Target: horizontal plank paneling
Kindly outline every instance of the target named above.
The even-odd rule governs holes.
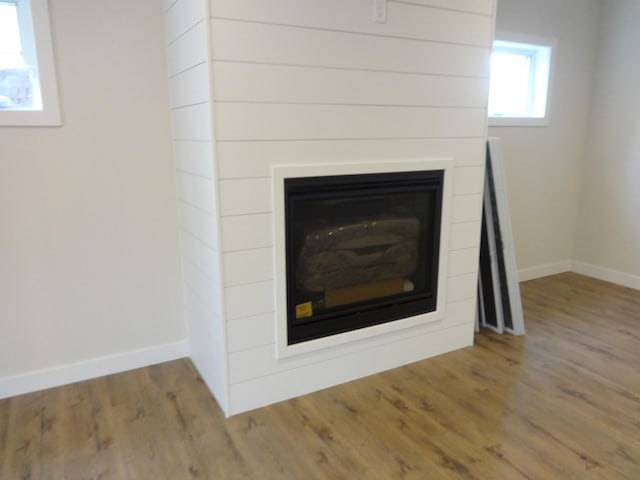
[[[217,404],[225,411],[229,411],[228,396],[228,382],[227,375],[225,342],[223,333],[217,328],[218,322],[211,324],[203,324],[193,319],[193,314],[189,312],[190,318],[190,343],[191,349],[190,358],[197,369],[198,373],[216,399]]]
[[[227,321],[272,312],[274,311],[274,286],[272,281],[268,281],[229,287],[225,287],[224,293]]]
[[[221,195],[221,205],[220,210],[222,216],[265,213],[272,212],[272,182],[270,178],[252,178],[248,179],[220,180],[219,184]],[[473,167],[456,168],[456,177],[454,191],[452,222],[461,222],[479,220],[481,212],[481,193],[468,193],[472,191],[480,192],[482,187],[481,169]],[[466,168],[471,168],[467,173]]]
[[[482,194],[478,193],[479,194],[463,195],[457,195],[453,197],[453,202],[451,221],[454,223],[481,220],[482,208]]]
[[[483,78],[453,77],[350,70],[341,70],[320,68],[227,62],[214,62],[215,76],[215,89],[214,96],[217,101],[244,101],[261,102],[383,105],[408,106],[439,106],[485,108],[488,80]]]
[[[249,349],[244,349],[240,352],[229,357],[230,365],[230,379],[232,383],[244,381],[277,371],[286,370],[321,361],[326,361],[334,357],[350,353],[355,349],[368,349],[381,346],[390,341],[397,342],[406,336],[420,335],[428,330],[432,331],[451,327],[457,322],[467,322],[474,319],[463,315],[454,315],[444,320],[401,331],[395,332],[387,336],[383,335],[368,339],[357,346],[343,345],[319,351],[312,355],[300,356],[282,359],[276,359],[274,355],[274,347],[271,343]],[[474,297],[477,283],[477,277],[474,272],[470,274],[460,275],[447,279],[447,305],[452,304],[454,309],[459,307],[457,303]],[[251,294],[255,295],[259,298],[263,296],[265,292],[250,290],[266,284],[258,284],[234,289],[236,294],[241,297]],[[262,325],[266,332],[267,325]],[[228,303],[228,309],[233,307]],[[227,293],[233,289],[226,289]],[[270,306],[265,303],[264,308]],[[269,318],[268,314],[263,318]],[[229,302],[229,293],[227,297]]]
[[[225,364],[214,375],[221,378],[230,372],[225,388],[232,387],[228,414],[272,398],[322,387],[317,377],[290,388],[280,385],[281,379],[313,374],[315,368],[332,384],[363,369],[377,371],[470,343],[472,337],[486,121],[486,98],[494,0],[441,0],[389,1],[387,23],[373,23],[371,0],[276,0],[272,2],[220,0],[210,2],[212,18],[198,23],[206,8],[204,2],[181,0],[167,12],[168,67],[176,154],[177,180],[188,315],[201,336],[212,337],[227,331],[229,335],[213,346],[217,360]],[[406,160],[439,157],[454,159],[448,260],[446,318],[411,332],[393,332],[364,342],[276,361],[275,356],[274,254],[271,169],[274,165]],[[333,376],[331,366],[349,358],[367,360],[376,360]],[[241,391],[245,385],[266,387],[267,392]],[[214,362],[200,342],[201,362]],[[213,83],[209,83],[208,61],[212,59]],[[208,317],[208,312],[224,305],[223,312]],[[215,124],[210,124],[212,94]],[[213,37],[207,45],[209,26]],[[359,348],[371,350],[361,356]],[[170,12],[181,4],[182,11]]]
[[[208,70],[208,64],[202,63],[171,77],[169,81],[171,107],[174,108],[208,102],[210,95],[210,88]]]
[[[234,374],[229,374],[232,383],[230,392],[232,407],[238,408],[233,413],[255,408],[260,406],[361,377],[377,372],[407,364],[423,358],[440,354],[453,349],[470,345],[473,340],[473,324],[462,324],[441,331],[405,338],[400,341],[383,345],[375,349],[357,351],[320,362],[280,371],[268,376],[259,377],[251,381],[237,383],[233,382]]]
[[[475,298],[477,287],[477,274],[475,272],[465,274],[447,278],[447,298],[448,302],[453,302],[471,298]]]
[[[447,268],[448,268],[448,276],[456,276],[476,272],[478,267],[479,252],[479,248],[467,248],[469,249],[454,250],[449,252]]]
[[[219,184],[221,200],[220,205],[220,215],[224,216],[260,213],[272,212],[271,179],[259,178],[257,179],[221,180]]]
[[[224,326],[218,301],[215,305],[211,305],[211,301],[206,302],[187,287],[185,291],[186,314],[189,324],[189,341],[191,349],[190,357],[197,368],[200,375],[215,396],[218,403],[223,409],[228,410],[228,397],[227,392],[228,386],[226,352],[225,345]]]
[[[455,166],[484,165],[485,138],[471,138],[469,139],[390,139],[318,141],[290,141],[270,142],[266,141],[248,142],[226,142],[217,144],[217,155],[219,167],[218,175],[220,179],[231,178],[266,177],[271,176],[271,166],[276,165],[351,162],[440,157],[453,157]]]
[[[219,275],[219,258],[218,253],[191,234],[182,229],[180,237],[180,247],[183,258],[201,271],[206,276],[213,280],[217,280]]]
[[[263,0],[217,0],[212,3],[212,15],[216,17],[304,27],[316,29],[326,29],[397,37],[486,46],[490,44],[492,32],[492,17],[448,10],[429,8],[413,4],[389,2],[387,8],[387,21],[383,23],[372,23],[373,6],[371,0],[307,0],[303,2],[299,0],[271,0],[267,3]]]
[[[456,223],[451,225],[450,229],[449,250],[456,250],[460,249],[473,248],[477,247],[479,243],[480,227],[481,221],[474,222]]]
[[[212,179],[213,175],[212,146],[210,141],[180,141],[174,141],[174,153],[176,166],[176,170]]]
[[[272,313],[238,319],[228,322],[226,326],[228,338],[228,348],[230,353],[246,350],[266,345],[273,344],[275,340],[274,326],[275,322],[273,313]]]
[[[165,35],[167,43],[172,43],[180,36],[192,28],[198,23],[204,21],[206,0],[179,0],[177,4],[167,12],[166,16],[165,31]]]
[[[406,2],[416,4],[428,6],[446,8],[456,10],[478,13],[487,15],[491,15],[494,10],[495,0],[406,0]],[[392,2],[396,0],[389,0]]]
[[[275,340],[275,321],[273,312],[266,314],[236,319],[227,323],[227,332],[229,341],[228,346],[230,353],[252,349],[274,344]],[[446,305],[447,319],[447,324],[452,325],[457,325],[464,323],[472,322],[475,317],[475,299],[471,298],[449,303]]]
[[[254,140],[299,139],[391,138],[477,137],[481,137],[485,135],[486,113],[484,109],[412,108],[395,107],[320,105],[230,103],[217,103],[216,108],[216,137],[219,141]]]
[[[446,313],[447,321],[452,325],[458,325],[464,323],[474,323],[475,321],[476,310],[477,304],[475,296],[474,297],[452,302],[446,304]]]
[[[257,214],[255,215],[248,215],[225,217],[221,218],[222,244],[222,248],[223,252],[227,252],[241,250],[268,247],[273,245],[273,214]]]
[[[454,195],[465,195],[481,193],[483,192],[484,178],[484,166],[467,166],[465,167],[458,167],[454,169],[454,185],[453,189]]]
[[[219,303],[221,298],[221,289],[219,283],[206,275],[194,265],[187,261],[183,261],[183,272],[185,284],[208,305],[215,305]]]
[[[228,347],[230,353],[264,347],[268,345],[274,345],[275,339],[275,321],[273,312],[266,314],[236,319],[227,323]],[[474,297],[462,300],[453,302],[446,304],[447,322],[450,325],[457,325],[474,321],[476,304]]]
[[[264,248],[225,253],[223,255],[224,277],[224,286],[231,286],[270,280],[274,279],[273,260],[273,247]]]
[[[317,30],[303,29],[292,27],[214,19],[212,23],[212,47],[214,60],[231,60],[235,61],[355,69],[468,76],[487,78],[489,69],[488,57],[489,47],[466,46]]]
[[[347,356],[357,351],[365,351],[381,347],[389,341],[382,337],[373,337],[355,347],[349,348],[337,347],[319,352],[312,356],[301,356],[283,359],[276,359],[274,355],[275,348],[273,344],[266,344],[250,349],[239,350],[229,356],[229,376],[232,384],[246,381],[282,371],[305,367],[315,363],[329,361],[333,358]],[[426,332],[444,328],[451,328],[457,323],[447,321],[446,323],[434,324],[429,324],[395,333],[392,337],[394,343],[401,342],[406,338],[421,336]],[[461,324],[465,317],[459,316],[454,318],[460,320],[457,324]],[[464,323],[468,323],[467,319]]]
[[[243,353],[235,358],[239,368],[250,368],[247,362],[251,362],[250,358],[256,358],[253,356],[267,354],[268,359],[260,360],[268,370],[277,370],[286,369],[275,360],[272,354],[275,340],[275,321],[272,313],[236,319],[227,323],[227,330],[229,338],[229,352],[243,352]],[[473,322],[475,317],[475,298],[467,298],[465,299],[451,302],[446,305],[447,318],[446,325],[451,326]],[[376,346],[385,342],[379,338],[377,339],[369,340],[370,346]],[[242,376],[252,377],[252,373],[246,372]],[[335,354],[324,354],[328,358]],[[408,335],[415,335],[413,329]],[[253,349],[257,350],[253,352],[245,352]],[[435,326],[427,326],[426,328],[431,329]],[[318,356],[313,359],[318,361]],[[239,381],[238,377],[233,381]],[[402,338],[404,334],[397,337]]]
[[[200,240],[209,247],[215,250],[219,248],[218,243],[216,220],[215,216],[191,205],[186,204],[183,202],[178,202],[179,216],[180,224],[181,228],[189,232]]]
[[[176,187],[178,198],[211,214],[215,213],[215,196],[213,186],[213,180],[207,178],[181,172],[176,172]]]
[[[167,44],[167,63],[176,177],[180,231],[180,248],[185,297],[185,314],[191,358],[222,408],[229,411],[228,392],[226,339],[224,334],[223,297],[220,276],[216,195],[217,189],[214,179],[211,113],[209,67],[206,61],[210,58],[207,32],[209,21],[206,14],[208,0],[176,0],[165,13],[165,40]]]
[[[210,105],[207,103],[172,110],[171,114],[174,138],[178,140],[184,140],[207,141],[211,139],[212,133],[210,119]]]
[[[173,76],[194,66],[205,62],[208,55],[207,37],[205,29],[205,22],[201,22],[176,40],[167,47],[167,65],[169,76]]]
[[[213,329],[213,326],[216,322],[222,324],[222,314],[221,303],[217,302],[212,302],[210,298],[204,298],[197,294],[191,288],[187,287],[185,290],[185,303],[191,317],[194,321],[204,325],[209,325],[208,329]]]

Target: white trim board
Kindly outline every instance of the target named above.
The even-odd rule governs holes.
[[[519,282],[522,282],[544,277],[572,271],[572,260],[565,260],[565,261],[550,263],[522,269],[518,269]]]
[[[571,271],[605,281],[626,287],[640,290],[640,276],[635,275],[603,267],[578,261],[573,261]]]
[[[518,270],[519,278],[520,282],[536,279],[567,272],[573,272],[626,287],[640,290],[640,276],[635,275],[575,260],[567,260],[559,262],[551,263],[522,269]]]
[[[82,362],[43,369],[12,376],[0,378],[0,399],[73,383],[106,375],[112,374],[187,357],[190,353],[188,342],[184,340],[178,342],[136,350],[118,354],[95,358]]]

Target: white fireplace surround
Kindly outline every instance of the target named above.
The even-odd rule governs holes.
[[[232,415],[442,354],[473,344],[484,167],[489,60],[495,20],[495,0],[427,0],[389,3],[390,13],[386,23],[372,23],[369,0],[283,0],[277,8],[261,0],[166,0],[167,68],[170,86],[186,314],[191,358],[226,415]],[[284,176],[327,175],[338,173],[436,169],[447,163],[439,276],[438,307],[434,314],[299,345],[286,348],[285,330],[282,238],[281,199]]]
[[[429,158],[379,162],[361,162],[331,163],[304,165],[276,165],[272,166],[274,231],[275,311],[275,329],[276,335],[275,356],[279,359],[321,350],[329,350],[335,347],[410,328],[443,320],[446,314],[447,278],[447,267],[452,189],[453,158]],[[287,306],[284,185],[285,179],[292,178],[406,172],[432,171],[443,170],[444,175],[439,252],[438,289],[436,309],[434,311],[343,333],[290,345],[287,338]]]

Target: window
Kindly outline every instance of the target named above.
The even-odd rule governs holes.
[[[525,43],[503,40],[495,40],[492,48],[488,113],[490,118],[490,125],[546,125],[548,121],[548,99],[552,49],[551,42],[539,43]]]
[[[59,125],[60,119],[48,13],[47,0],[0,0],[0,126]]]

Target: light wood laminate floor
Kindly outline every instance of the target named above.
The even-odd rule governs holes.
[[[89,480],[132,479],[479,479],[553,479],[640,479],[640,292],[572,274],[562,274],[521,284],[528,336],[514,337],[483,333],[477,336],[475,346],[234,417],[226,420],[189,361],[181,360],[0,401],[0,479],[84,479]]]

